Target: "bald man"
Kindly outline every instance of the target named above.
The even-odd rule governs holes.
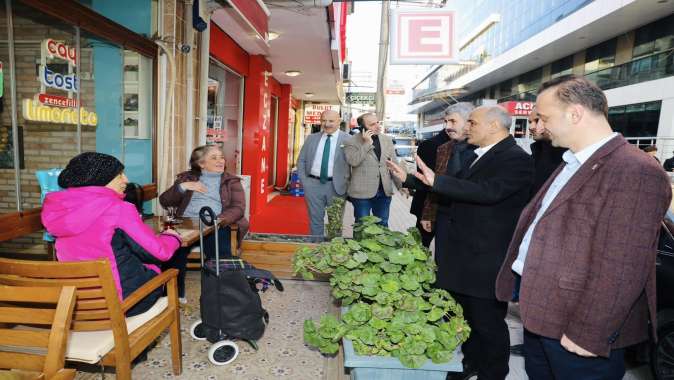
[[[315,236],[318,240],[322,240],[324,235],[324,219],[325,209],[335,196],[343,197],[346,191],[350,175],[350,171],[342,148],[349,135],[339,130],[340,122],[340,117],[338,113],[328,109],[321,114],[321,131],[312,134],[307,137],[301,149],[297,164],[298,174],[304,188],[304,197],[307,205],[310,222],[311,235]]]
[[[478,146],[471,158],[466,158],[460,171],[453,175],[437,175],[417,158],[422,173],[414,173],[418,180],[428,186],[430,191],[438,195],[439,205],[436,219],[435,256],[438,268],[435,286],[449,291],[464,310],[464,316],[471,328],[471,335],[462,347],[464,372],[451,374],[446,378],[454,380],[465,380],[476,374],[480,380],[504,380],[508,372],[509,346],[509,334],[505,319],[508,304],[495,298],[495,280],[505,256],[521,211],[527,203],[533,181],[533,159],[516,144],[515,140],[509,133],[512,118],[503,108],[496,106],[484,106],[477,108],[470,113],[465,131],[468,143]],[[405,186],[413,186],[410,176],[391,163],[389,167],[400,180],[405,180]]]

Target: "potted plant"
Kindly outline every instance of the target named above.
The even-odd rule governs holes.
[[[449,363],[458,347],[469,337],[470,329],[464,319],[461,307],[445,290],[434,288],[436,265],[428,250],[421,245],[417,228],[410,228],[407,233],[392,231],[376,224],[380,220],[375,217],[365,217],[354,228],[354,239],[335,238],[328,242],[312,247],[300,248],[293,258],[293,271],[306,279],[313,279],[315,273],[330,275],[332,294],[343,305],[341,318],[331,315],[324,315],[318,323],[308,319],[304,323],[304,339],[307,344],[325,354],[332,355],[338,353],[340,340],[345,339],[345,366],[349,366],[351,346],[357,357],[355,362],[362,362],[362,357],[367,356],[369,361],[385,360],[388,364],[382,370],[391,375],[391,371],[410,371],[404,378],[415,378],[413,368],[438,371],[436,378],[444,378],[447,370],[461,371],[461,365],[455,360],[452,366],[434,367],[432,363]],[[391,368],[390,362],[393,357],[400,361],[397,368]],[[434,378],[426,374],[423,378]]]

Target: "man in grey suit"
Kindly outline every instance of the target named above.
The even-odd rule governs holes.
[[[385,163],[390,160],[397,161],[393,141],[389,136],[381,133],[381,125],[374,113],[365,113],[358,118],[358,123],[361,129],[361,133],[354,136],[345,143],[344,150],[347,162],[351,167],[351,181],[348,188],[348,195],[354,207],[354,215],[357,223],[362,217],[372,214],[380,218],[380,225],[388,226],[389,209],[394,189],[394,182]],[[395,185],[399,187],[400,183],[396,181]]]
[[[304,188],[305,200],[309,213],[311,234],[322,238],[324,234],[324,215],[326,206],[337,196],[341,197],[345,194],[350,173],[342,148],[349,136],[343,132],[339,131],[340,121],[339,115],[336,111],[328,110],[321,113],[321,131],[312,134],[307,137],[301,149],[297,164],[298,174]]]

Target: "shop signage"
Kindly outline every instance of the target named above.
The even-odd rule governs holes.
[[[62,74],[51,71],[46,65],[41,65],[39,69],[40,79],[45,86],[65,91],[69,91],[78,92],[78,82],[77,77],[73,74]]]
[[[43,52],[47,58],[52,59],[55,57],[68,61],[73,65],[75,65],[77,61],[77,53],[75,48],[67,45],[65,43],[61,42],[51,39],[45,39],[42,44]]]
[[[423,9],[419,10],[409,9],[393,9],[391,18],[390,59],[390,64],[447,64],[456,63],[457,52],[455,40],[454,25],[454,12],[443,9]]]
[[[43,122],[62,124],[77,124],[78,116],[77,108],[67,108],[53,107],[40,104],[38,101],[30,99],[23,99],[23,116],[25,120]],[[97,126],[97,113],[88,111],[84,107],[80,107],[79,118],[81,125]]]
[[[65,108],[76,108],[78,105],[78,101],[75,99],[71,99],[66,97],[48,94],[40,93],[42,94],[38,94],[38,101],[42,104],[48,106],[60,107]]]
[[[531,112],[535,104],[534,102],[524,101],[508,101],[503,103],[497,104],[504,108],[508,111],[510,115],[515,116],[528,116]]]
[[[376,93],[374,92],[354,92],[352,93],[346,93],[346,102],[354,104],[370,104],[374,105],[375,101]]]
[[[403,95],[405,94],[405,90],[402,88],[389,88],[385,90],[385,93],[388,95]]]
[[[333,110],[339,113],[341,108],[337,105],[325,104],[306,104],[304,111],[304,124],[320,124],[320,117],[323,112],[327,110]]]

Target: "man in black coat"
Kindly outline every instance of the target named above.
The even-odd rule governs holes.
[[[530,146],[534,163],[534,183],[532,187],[531,196],[533,197],[562,162],[562,156],[566,150],[565,148],[556,147],[552,146],[548,133],[539,121],[538,114],[534,106],[528,119],[534,141]]]
[[[437,163],[437,155],[438,147],[446,143],[451,139],[464,139],[463,131],[469,115],[474,108],[473,104],[466,102],[461,102],[450,105],[444,112],[444,129],[435,136],[422,142],[419,146],[417,152],[417,156],[427,164],[431,168],[435,168]],[[420,231],[422,239],[422,244],[428,248],[435,235],[435,226],[429,222],[427,226],[422,225],[422,219],[425,202],[427,198],[428,190],[427,186],[421,186],[415,192],[412,200],[410,212],[417,217],[417,222],[416,226]]]
[[[464,309],[464,316],[472,329],[470,338],[462,345],[464,372],[447,376],[451,379],[464,379],[477,373],[480,380],[505,379],[508,372],[509,348],[509,331],[504,319],[507,312],[507,303],[495,299],[495,279],[502,263],[521,211],[528,202],[533,178],[533,163],[531,157],[518,146],[509,132],[511,117],[503,108],[496,106],[484,106],[475,109],[470,115],[467,134],[469,143],[480,147],[475,150],[476,158],[465,166],[457,176],[437,175],[422,161],[416,160],[423,173],[415,173],[416,178],[428,186],[430,190],[451,201],[439,207],[437,216],[436,257],[438,268],[436,286],[448,290]],[[407,176],[404,170],[391,163],[390,170],[409,186],[413,186],[411,176]]]
[[[416,216],[417,219],[416,224],[417,229],[420,231],[422,239],[422,244],[428,248],[434,236],[434,230],[428,232],[421,226],[421,222],[424,203],[426,199],[428,191],[425,187],[421,187],[416,189],[413,196],[410,209],[410,213]],[[430,138],[421,142],[418,147],[416,153],[424,162],[428,162],[431,167],[435,167],[436,161],[436,156],[437,148],[449,140],[449,136],[444,129],[436,135]]]

